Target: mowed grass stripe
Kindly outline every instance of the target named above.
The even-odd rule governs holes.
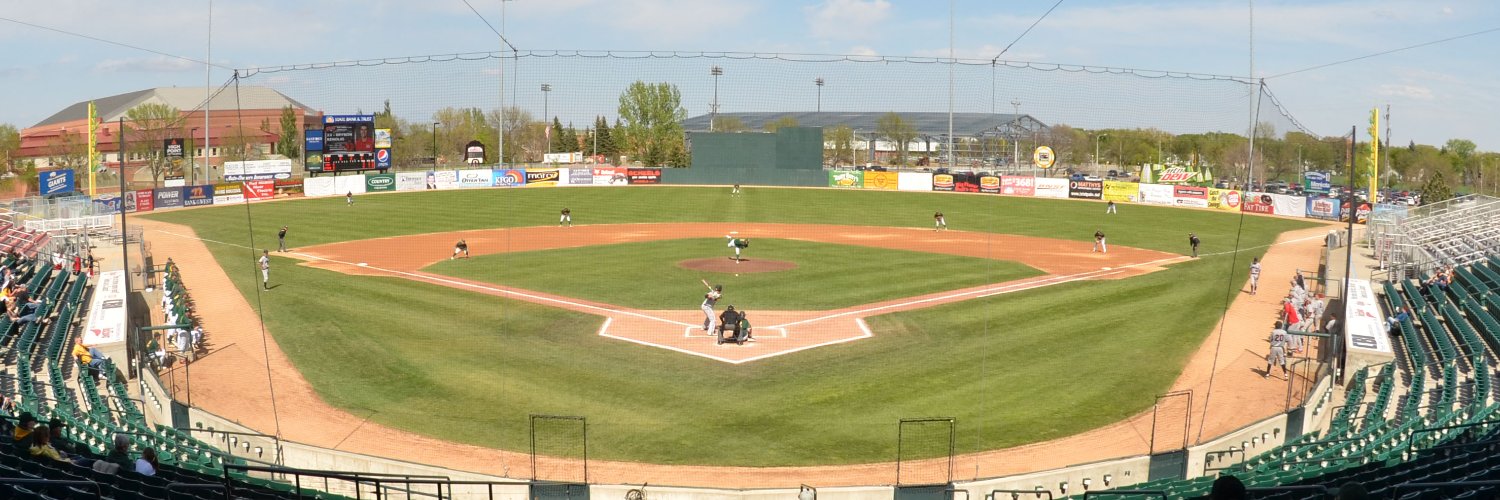
[[[705,291],[700,279],[725,286],[725,296],[719,308],[732,304],[743,310],[826,310],[1036,276],[1044,273],[1016,262],[867,247],[757,237],[745,254],[747,258],[796,262],[796,269],[764,273],[721,273],[692,270],[677,266],[678,262],[690,259],[711,258],[728,260],[724,239],[698,239],[656,241],[488,255],[473,258],[443,261],[426,268],[435,273],[640,309],[696,309]]]

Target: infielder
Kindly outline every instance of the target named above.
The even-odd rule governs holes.
[[[1258,258],[1253,258],[1250,267],[1250,289],[1249,293],[1252,295],[1256,294],[1258,290],[1258,282],[1261,272],[1261,265],[1259,262]]]
[[[935,231],[942,230],[947,230],[947,225],[944,216],[942,212],[935,212],[934,216],[935,224],[934,229]]]
[[[1200,243],[1200,239],[1196,235],[1195,233],[1189,233],[1189,241],[1191,249],[1192,257],[1197,259],[1198,255],[1198,248]]]
[[[560,227],[564,226],[565,223],[567,227],[572,227],[571,210],[565,206],[561,211],[561,213],[558,225]]]
[[[1283,322],[1277,321],[1270,336],[1270,350],[1267,359],[1267,368],[1263,374],[1263,378],[1269,378],[1272,367],[1279,364],[1283,370],[1283,374],[1289,378],[1289,371],[1286,356],[1286,349],[1289,341],[1287,332],[1283,328]]]
[[[714,306],[718,300],[722,297],[722,285],[711,285],[705,280],[700,280],[708,289],[700,308],[705,313],[704,330],[706,332],[713,331],[717,319],[714,313]]]
[[[740,185],[737,183],[733,185],[731,193],[732,196],[737,196],[741,194],[741,189]]]
[[[1097,230],[1094,234],[1094,245],[1093,250],[1094,252],[1107,253],[1107,246],[1105,234],[1101,230]]]
[[[749,239],[743,239],[735,238],[731,235],[726,235],[727,243],[727,247],[733,249],[734,255],[731,259],[736,261],[737,263],[741,261],[741,253],[743,248],[748,248],[749,244]]]
[[[1117,214],[1117,207],[1116,203],[1112,200],[1107,202],[1106,214]]]
[[[464,258],[469,258],[470,255],[468,246],[465,239],[460,239],[455,245],[453,253],[450,257],[450,260],[452,260],[462,253]]]
[[[269,291],[270,289],[268,284],[270,267],[269,252],[268,250],[263,250],[263,254],[258,260],[263,279],[263,289]]]
[[[354,202],[352,191],[348,191],[346,195],[346,206],[352,206]]]
[[[288,252],[287,248],[285,244],[285,240],[288,229],[288,227],[283,225],[278,232],[279,252]]]

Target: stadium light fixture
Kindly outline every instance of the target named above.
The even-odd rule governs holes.
[[[1105,486],[1107,487],[1111,485],[1112,481],[1112,474],[1104,474],[1103,477],[1103,481]]]
[[[549,98],[552,88],[551,84],[543,83],[540,88],[544,95],[544,127],[549,127],[548,129],[550,132],[550,124],[546,119],[550,118],[549,109]],[[548,133],[547,150],[548,154],[552,153],[551,146],[552,139]]]
[[[821,89],[825,84],[825,80],[821,77],[815,78],[815,84],[817,87],[817,101],[816,112],[821,113]]]
[[[1083,487],[1087,490],[1090,489],[1092,481],[1091,478],[1083,478],[1081,482]]]
[[[710,73],[714,80],[713,99],[711,107],[710,132],[716,131],[716,126],[717,114],[719,106],[718,101],[718,81],[723,72],[722,67],[715,65],[711,67]]]

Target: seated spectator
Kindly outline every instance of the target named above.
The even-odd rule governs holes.
[[[148,361],[159,367],[166,368],[171,366],[174,358],[169,355],[153,335],[148,342],[146,348]]]
[[[113,438],[113,445],[103,461],[109,463],[116,465],[116,469],[123,470],[134,470],[135,464],[129,456],[130,441],[125,434],[115,434]]]
[[[7,312],[13,323],[23,323],[34,322],[38,320],[44,303],[31,295],[24,285],[20,285],[11,297],[11,302]],[[40,323],[45,324],[45,319]]]
[[[1410,306],[1403,306],[1401,310],[1394,316],[1387,318],[1388,333],[1400,333],[1399,325],[1411,318],[1410,310]]]
[[[139,474],[146,476],[154,476],[159,466],[154,448],[144,448],[141,453],[141,458],[137,459],[134,466],[134,470]]]
[[[66,456],[60,452],[50,444],[50,438],[51,432],[48,426],[44,425],[37,425],[31,434],[32,441],[29,452],[32,457],[42,460],[48,460],[71,463]]]
[[[98,378],[102,377],[102,372],[104,361],[107,357],[95,347],[85,346],[83,338],[80,334],[76,339],[72,354],[77,360],[80,366],[87,367],[90,371],[90,375]]]
[[[1222,475],[1213,482],[1212,488],[1208,497],[1211,500],[1242,500],[1248,498],[1246,488],[1242,481],[1233,476],[1227,475]]]
[[[1335,500],[1368,500],[1370,497],[1368,491],[1359,483],[1350,481],[1340,486]]]
[[[28,451],[32,443],[32,435],[37,422],[34,416],[29,412],[24,412],[19,415],[17,426],[13,430],[13,442],[14,448],[18,451]]]
[[[60,452],[66,454],[70,454],[77,453],[77,446],[72,442],[63,436],[63,429],[65,425],[61,419],[54,417],[49,420],[47,427],[50,431],[49,440],[52,446]]]

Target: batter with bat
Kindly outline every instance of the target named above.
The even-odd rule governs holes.
[[[701,305],[701,310],[705,313],[704,328],[705,332],[713,331],[717,319],[714,313],[714,307],[716,303],[722,296],[722,285],[710,285],[706,280],[700,279],[702,283],[708,290]]]

